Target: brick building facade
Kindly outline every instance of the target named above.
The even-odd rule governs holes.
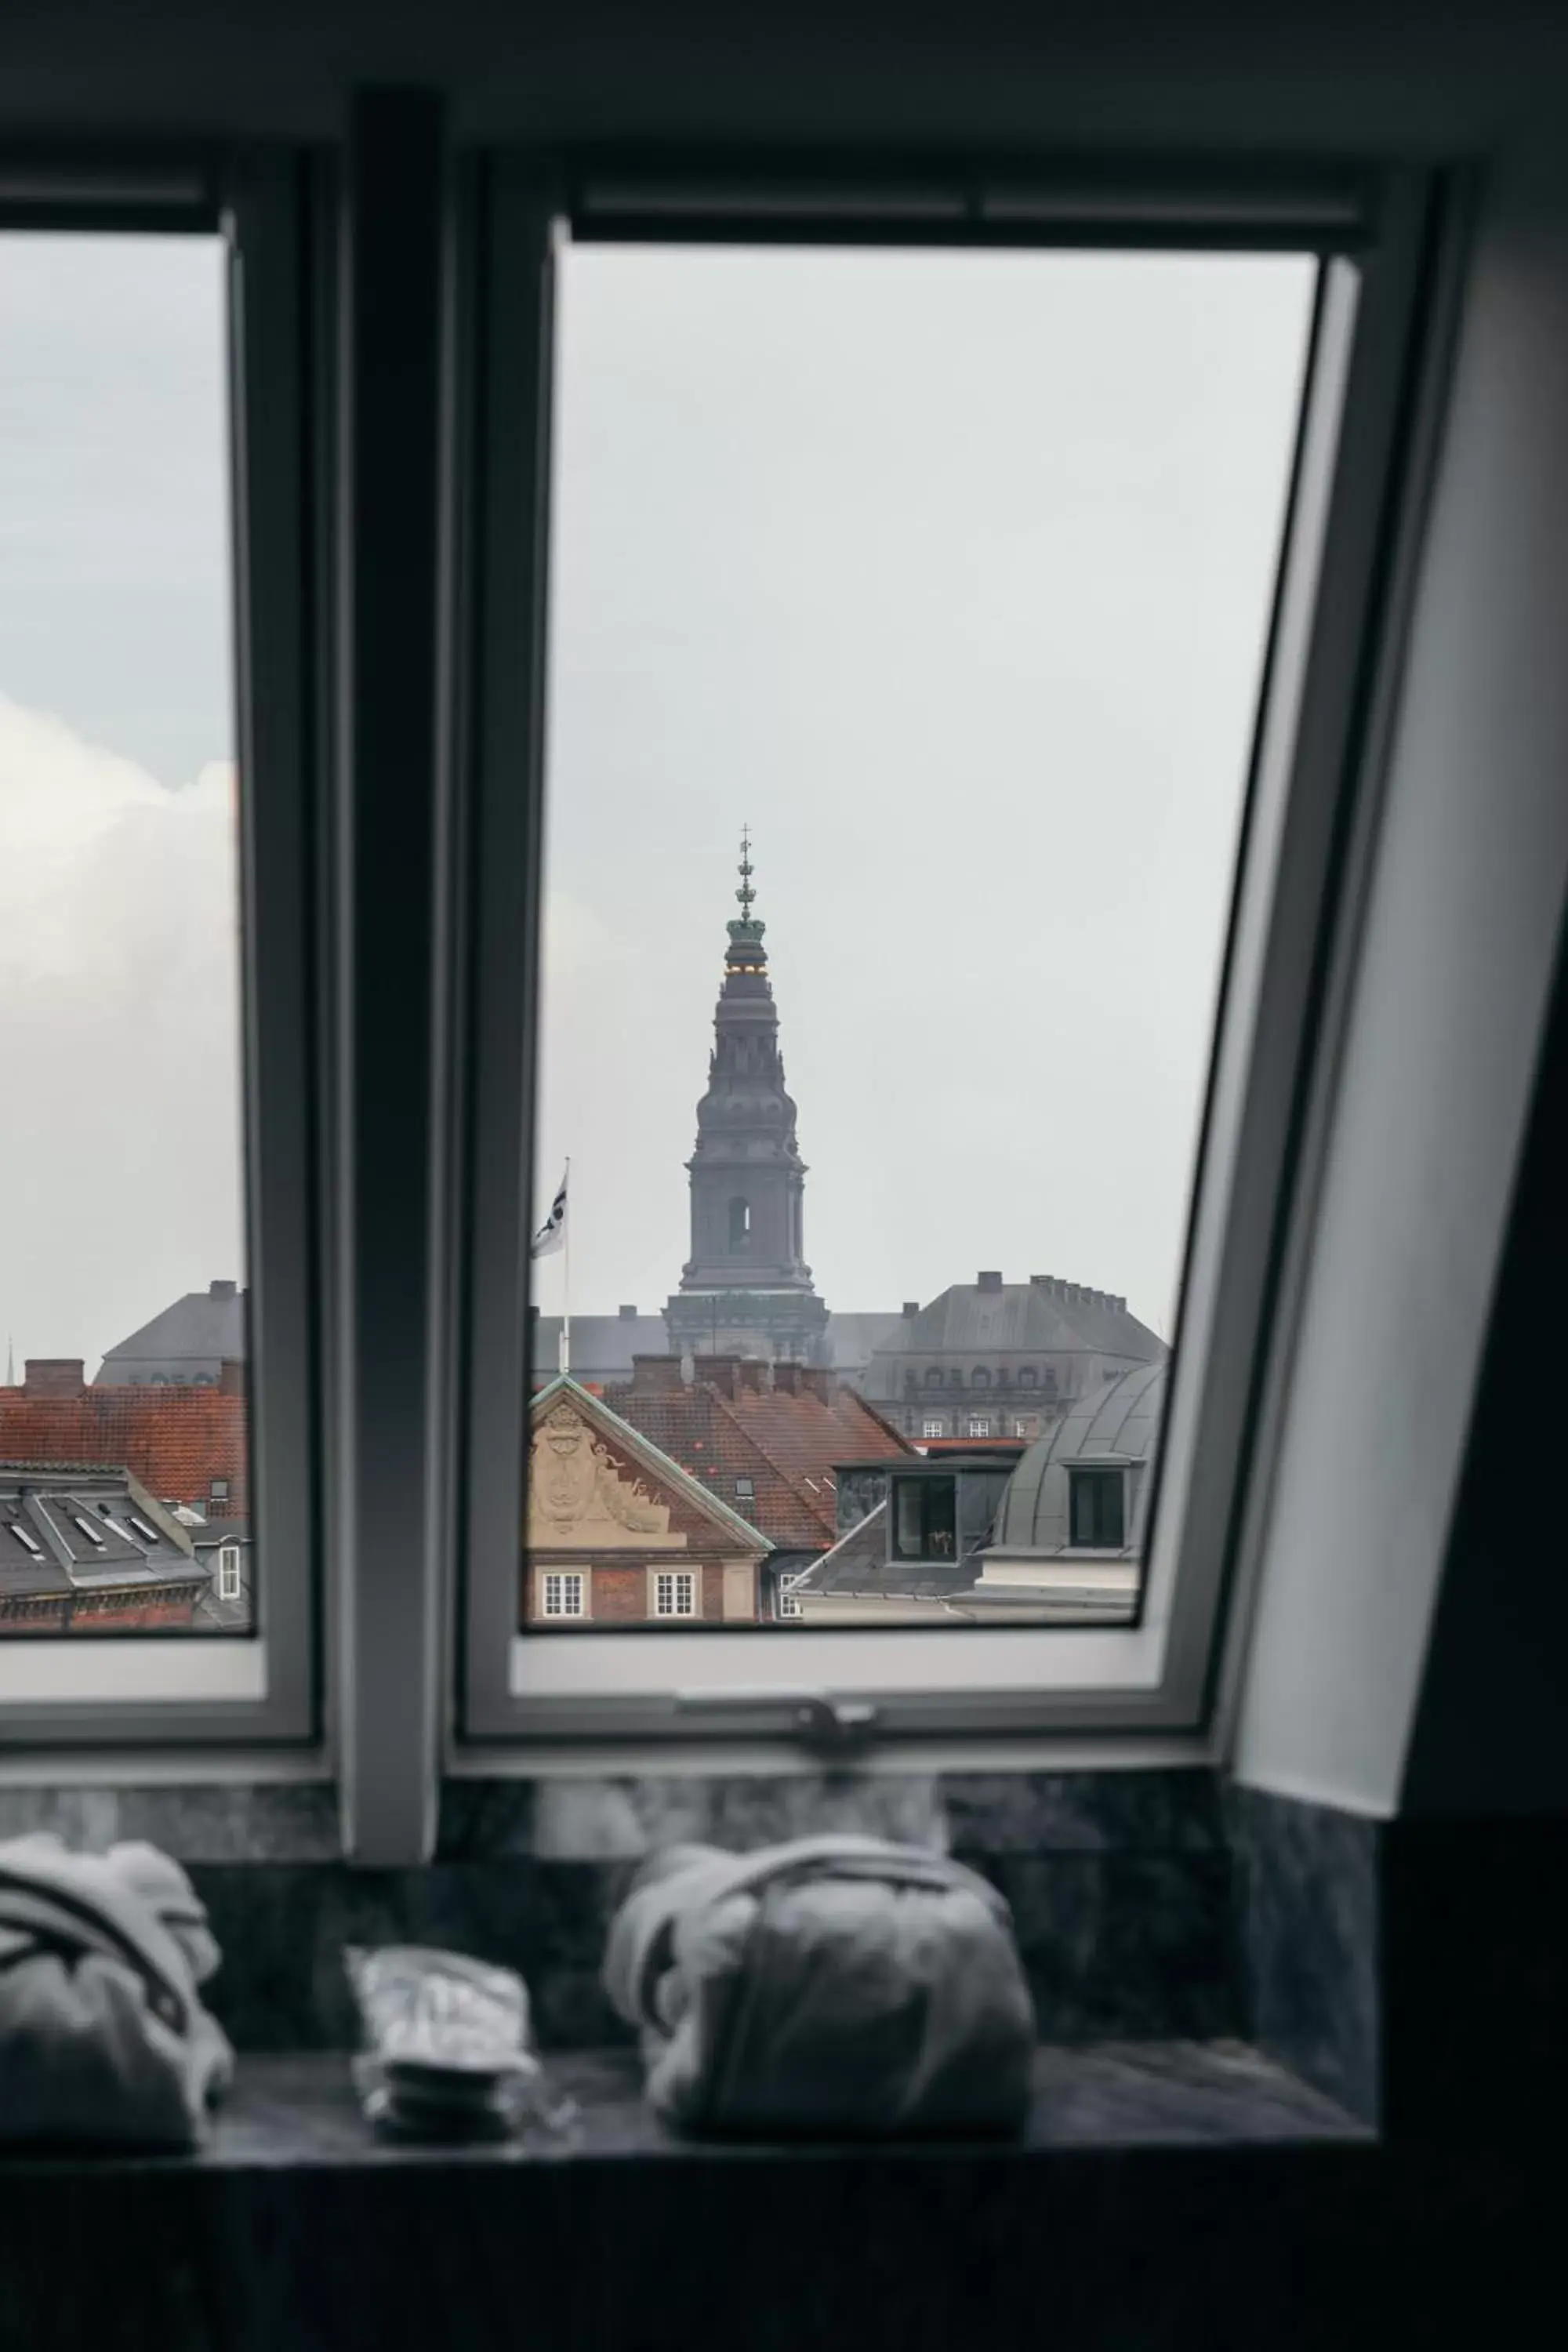
[[[664,1630],[758,1622],[759,1570],[771,1547],[752,1522],[689,1475],[603,1402],[563,1374],[531,1400],[520,1621],[533,1630],[558,1632],[633,1627]]]

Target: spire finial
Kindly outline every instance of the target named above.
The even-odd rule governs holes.
[[[750,858],[751,839],[749,823],[742,825],[739,870],[742,879],[742,886],[735,895],[742,908],[743,920],[751,920],[751,910],[755,899],[755,893],[752,887],[752,878],[754,869]]]

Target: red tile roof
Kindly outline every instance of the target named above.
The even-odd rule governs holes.
[[[822,1550],[837,1537],[835,1464],[905,1457],[914,1450],[855,1391],[827,1383],[828,1400],[810,1391],[763,1390],[734,1383],[732,1394],[700,1378],[688,1386],[615,1386],[605,1391],[605,1401],[621,1417],[752,1522],[777,1549]],[[752,1478],[752,1496],[736,1495],[736,1477]]]
[[[195,1385],[108,1387],[94,1385],[71,1397],[30,1397],[21,1387],[0,1387],[0,1462],[93,1464],[129,1469],[155,1496],[205,1507],[214,1478],[228,1480],[228,1517],[249,1515],[247,1406],[245,1397]]]

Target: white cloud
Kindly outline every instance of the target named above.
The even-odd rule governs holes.
[[[239,1066],[237,835],[233,769],[211,764],[185,789],[170,791],[132,763],[83,740],[61,719],[0,699],[0,1086],[8,1148],[0,1156],[0,1329],[15,1334],[18,1354],[84,1355],[90,1373],[100,1352],[177,1295],[219,1276],[240,1276]]]

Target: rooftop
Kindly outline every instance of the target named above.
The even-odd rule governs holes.
[[[1126,1297],[1048,1276],[1032,1276],[1025,1282],[1006,1283],[999,1272],[982,1271],[973,1283],[954,1283],[922,1308],[910,1301],[878,1352],[931,1354],[947,1352],[1103,1353],[1144,1362],[1163,1360],[1166,1344],[1127,1308]]]
[[[205,1504],[215,1478],[227,1481],[230,1509],[242,1514],[247,1507],[247,1414],[245,1396],[208,1386],[81,1386],[81,1363],[74,1362],[75,1391],[55,1369],[41,1387],[30,1377],[26,1386],[0,1388],[0,1461],[86,1465],[129,1469],[153,1496]]]
[[[96,1378],[98,1384],[124,1385],[133,1369],[149,1379],[160,1366],[168,1374],[189,1379],[199,1369],[216,1378],[217,1368],[226,1360],[243,1360],[247,1353],[247,1293],[231,1278],[212,1281],[205,1291],[185,1294],[107,1351]]]
[[[184,1532],[128,1471],[99,1465],[37,1464],[0,1459],[0,1598],[58,1598],[77,1593],[196,1583],[205,1577]]]
[[[695,1358],[688,1381],[679,1358],[638,1358],[631,1382],[607,1391],[606,1402],[710,1490],[733,1502],[777,1549],[818,1551],[834,1542],[837,1527],[836,1467],[843,1462],[910,1459],[911,1448],[866,1401],[826,1369],[766,1364],[735,1356]],[[736,1482],[750,1479],[752,1494],[737,1493]]]

